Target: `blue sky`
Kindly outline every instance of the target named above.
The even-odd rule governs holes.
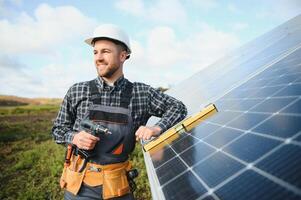
[[[133,53],[131,57],[125,64],[125,76],[132,81],[144,82],[155,87],[171,87],[209,65],[232,50],[259,36],[295,16],[301,13],[301,0],[248,0],[244,1],[206,0],[158,0],[148,1],[138,0],[90,1],[86,0],[54,1],[48,1],[0,0],[0,81],[0,94],[13,95],[28,97],[57,97],[62,98],[68,89],[73,83],[92,79],[96,77],[96,72],[92,58],[92,49],[82,41],[92,34],[95,27],[104,23],[110,23],[119,25],[129,34]]]

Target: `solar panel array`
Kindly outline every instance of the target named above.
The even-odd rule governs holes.
[[[153,199],[301,199],[301,15],[300,15],[254,41],[235,51],[230,55],[187,80],[168,93],[182,100],[187,106],[190,114],[198,111],[200,107],[213,101],[220,112],[188,133],[182,133],[178,139],[151,154],[144,153],[151,184]]]

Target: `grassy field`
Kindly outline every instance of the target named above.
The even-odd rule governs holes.
[[[55,143],[52,139],[51,131],[53,120],[57,113],[59,105],[32,105],[10,106],[0,106],[0,158],[1,162],[0,169],[0,199],[63,199],[63,193],[59,186],[59,179],[62,170],[65,151],[64,147]],[[137,145],[131,157],[134,167],[138,168],[140,173],[138,178],[136,179],[137,189],[134,195],[138,200],[147,199],[151,199],[150,191],[142,153],[141,146]]]

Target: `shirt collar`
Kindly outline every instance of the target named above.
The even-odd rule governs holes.
[[[105,89],[106,91],[106,89],[111,90],[115,88],[122,88],[123,84],[124,86],[125,84],[127,80],[128,79],[124,78],[124,76],[119,77],[114,83],[114,86],[111,86],[106,83],[99,75],[97,78],[97,82],[99,85],[101,89]]]

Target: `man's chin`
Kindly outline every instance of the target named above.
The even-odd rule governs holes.
[[[98,73],[99,77],[104,78],[110,78],[111,76],[111,74],[105,73]]]
[[[105,77],[107,74],[105,70],[103,70],[97,69],[97,72],[100,77]]]

